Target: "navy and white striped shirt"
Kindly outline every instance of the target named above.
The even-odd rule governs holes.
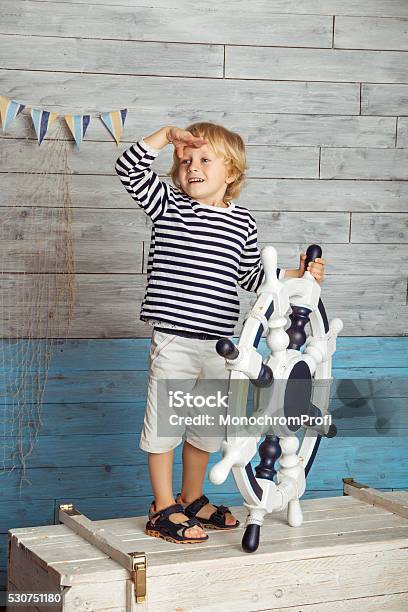
[[[239,316],[239,301],[237,293],[237,283],[245,290],[256,291],[262,282],[264,274],[257,243],[257,229],[255,220],[248,210],[232,202],[225,208],[200,203],[181,191],[161,180],[150,167],[159,152],[141,139],[125,151],[117,160],[115,168],[125,188],[153,222],[148,260],[146,292],[141,306],[140,319],[154,325],[223,336],[232,336]]]

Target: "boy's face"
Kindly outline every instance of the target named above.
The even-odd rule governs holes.
[[[194,199],[206,204],[215,205],[222,205],[225,192],[229,183],[233,182],[234,176],[228,177],[227,167],[224,157],[217,156],[208,143],[198,148],[185,147],[179,163],[178,178],[182,190]]]

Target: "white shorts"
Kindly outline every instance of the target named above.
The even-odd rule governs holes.
[[[184,430],[184,435],[177,434],[173,436],[166,431],[164,436],[157,433],[158,405],[158,386],[160,391],[167,383],[160,382],[165,380],[174,381],[182,379],[182,387],[195,394],[205,385],[204,381],[219,379],[221,387],[226,388],[229,372],[225,366],[225,359],[215,351],[216,339],[204,340],[189,338],[154,330],[148,359],[149,369],[149,376],[146,408],[139,446],[143,450],[154,453],[161,453],[170,451],[181,443],[184,437],[191,445],[208,452],[215,452],[220,449],[224,434],[218,437],[219,427],[215,435],[207,435],[210,431],[207,427],[205,437],[200,437],[194,425],[187,425]],[[220,411],[217,406],[212,411]],[[203,411],[209,411],[207,407]]]

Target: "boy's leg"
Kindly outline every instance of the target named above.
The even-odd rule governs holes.
[[[155,503],[154,506],[154,511],[159,511],[174,504],[175,502],[172,489],[172,471],[174,455],[174,449],[164,453],[148,453],[148,461],[150,477]],[[205,532],[200,526],[193,526],[186,530],[185,535],[192,538],[203,537]],[[178,512],[170,514],[169,519],[175,523],[180,523],[184,521],[188,518],[185,514]],[[154,524],[155,519],[151,520]]]
[[[140,447],[148,452],[148,465],[154,500],[154,506],[153,511],[159,511],[175,503],[172,488],[172,469],[174,458],[174,447],[178,445],[181,440],[169,438],[157,438],[157,377],[165,378],[169,377],[182,378],[195,377],[194,368],[200,366],[194,364],[194,360],[176,336],[154,332],[149,357],[149,369],[150,373],[148,389],[147,405],[141,438]],[[189,537],[205,537],[205,532],[200,526],[195,526],[186,530],[185,535]],[[189,517],[182,513],[172,513],[168,518],[175,523],[181,523]]]
[[[210,453],[193,446],[189,442],[185,441],[182,452],[183,470],[181,496],[183,502],[189,503],[200,497],[202,494],[203,485],[207,466],[209,461]]]
[[[183,475],[181,497],[177,500],[185,506],[203,495],[203,484],[210,455],[210,452],[216,452],[220,447],[222,439],[206,437],[200,438],[191,426],[187,432],[187,439],[183,447]],[[202,380],[219,380],[221,384],[230,376],[225,367],[225,359],[217,354],[215,349],[216,341],[197,341],[201,343],[202,368],[200,373]],[[214,505],[208,503],[196,514],[197,518],[209,518],[216,509]],[[238,519],[228,512],[225,516],[226,525],[235,525]],[[208,391],[208,385],[203,385],[198,382],[195,388],[199,394],[203,388]],[[220,384],[219,388],[223,389],[224,385]]]
[[[203,495],[203,484],[210,455],[210,453],[196,447],[185,441],[182,454],[183,464],[183,474],[181,494],[177,501],[185,506]],[[208,503],[196,514],[197,518],[207,519],[214,513],[216,509],[214,505]],[[230,512],[225,515],[225,521],[227,525],[235,525],[237,520]]]
[[[163,453],[148,453],[148,463],[150,478],[154,500],[155,500],[155,510],[158,511],[174,503],[174,500],[172,488],[172,476],[174,456],[174,449]]]

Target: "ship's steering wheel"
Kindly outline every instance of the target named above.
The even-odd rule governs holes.
[[[215,464],[209,474],[210,480],[217,485],[223,483],[231,470],[249,512],[242,544],[245,552],[254,552],[259,546],[260,528],[267,513],[287,509],[288,523],[292,526],[301,526],[303,518],[299,500],[306,488],[306,479],[315,458],[322,436],[333,437],[337,430],[330,420],[328,409],[330,392],[332,356],[336,348],[336,339],[343,326],[341,319],[334,319],[329,323],[320,295],[320,286],[307,270],[301,278],[292,278],[281,281],[276,277],[277,255],[273,246],[266,246],[261,253],[265,276],[264,281],[257,292],[258,298],[246,317],[237,347],[229,338],[221,338],[216,345],[217,352],[226,359],[226,367],[230,370],[229,385],[229,414],[239,418],[247,416],[250,381],[254,386],[253,414],[243,427],[228,426],[226,439],[222,443],[222,460]],[[309,262],[323,255],[319,245],[312,245],[307,249],[306,268]],[[264,333],[269,354],[265,360],[257,349]],[[254,471],[251,462],[259,450],[260,461]],[[272,427],[265,417],[277,417]],[[277,459],[280,467],[274,469]],[[267,423],[263,429],[259,422]],[[265,433],[264,441],[257,446]]]

